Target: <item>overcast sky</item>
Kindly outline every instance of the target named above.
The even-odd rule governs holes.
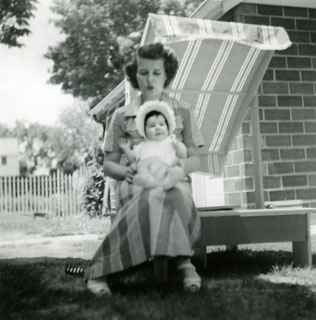
[[[45,124],[53,125],[56,121],[62,109],[74,104],[74,100],[71,95],[67,95],[62,93],[60,86],[48,84],[49,74],[48,70],[51,65],[51,61],[45,59],[43,55],[47,52],[48,46],[56,44],[60,38],[58,31],[49,21],[53,14],[49,10],[51,0],[38,0],[35,16],[30,22],[32,33],[27,37],[23,38],[24,47],[20,48],[8,48],[0,43],[0,122],[13,125],[16,120],[23,120]]]

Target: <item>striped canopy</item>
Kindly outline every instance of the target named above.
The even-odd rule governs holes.
[[[141,44],[159,41],[173,48],[180,62],[179,70],[168,91],[171,97],[189,102],[194,109],[205,143],[203,150],[201,171],[217,175],[221,174],[225,163],[226,157],[235,136],[253,100],[274,51],[285,49],[291,45],[287,34],[283,28],[277,27],[252,25],[239,23],[225,22],[170,16],[150,14],[147,23]]]

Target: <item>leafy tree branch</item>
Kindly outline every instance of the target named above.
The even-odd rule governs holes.
[[[29,24],[29,20],[34,16],[34,12],[36,8],[34,3],[37,3],[37,0],[0,0],[0,43],[1,43],[10,47],[21,47],[22,45],[19,41],[20,38],[30,33]]]
[[[59,17],[55,20],[55,24],[65,36],[64,40],[55,47],[50,47],[45,57],[53,61],[50,82],[54,84],[61,84],[64,91],[88,101],[92,107],[121,82],[124,76],[123,71],[123,65],[130,60],[132,54],[139,43],[149,13],[157,13],[172,14],[180,16],[189,16],[198,6],[202,0],[113,0],[55,0],[52,9]]]

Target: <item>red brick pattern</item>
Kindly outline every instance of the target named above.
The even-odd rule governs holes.
[[[304,206],[316,207],[316,9],[249,4],[243,3],[232,9],[232,13],[224,15],[235,21],[256,24],[264,24],[284,27],[288,33],[293,45],[286,50],[275,52],[258,92],[260,111],[260,125],[262,154],[264,177],[263,181],[266,201],[303,199]],[[228,204],[236,203],[253,208],[255,202],[253,178],[251,128],[248,115],[231,150],[225,170],[225,197]]]

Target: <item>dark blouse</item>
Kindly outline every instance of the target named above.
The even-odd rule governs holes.
[[[138,132],[135,125],[135,118],[142,99],[139,97],[126,106],[120,108],[115,111],[105,137],[104,150],[106,152],[122,152],[119,146],[118,141],[122,138],[128,138],[131,142],[131,147],[137,144],[141,141],[143,141],[143,137]],[[196,118],[191,108],[187,103],[173,99],[168,96],[164,93],[161,99],[165,102],[173,109],[176,119],[176,128],[174,132],[177,138],[185,144],[187,148],[194,147],[201,147],[204,145],[204,141],[199,129]]]

